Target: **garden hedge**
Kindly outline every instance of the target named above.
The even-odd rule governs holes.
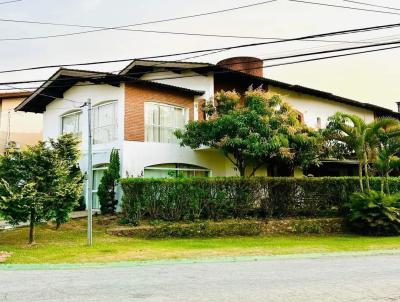
[[[265,218],[300,217],[332,217],[340,215],[344,203],[348,200],[348,196],[359,188],[358,177],[297,178],[259,177],[244,178],[236,177],[222,178],[153,179],[139,178],[127,178],[121,180],[123,192],[122,212],[123,218],[127,223],[138,224],[142,218],[170,221],[194,221],[200,219],[208,219],[217,220],[231,218],[244,218],[248,217]],[[400,178],[390,178],[390,184],[391,192],[400,192]],[[371,178],[371,189],[380,190],[380,178]]]

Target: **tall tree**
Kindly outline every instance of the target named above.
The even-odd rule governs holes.
[[[29,237],[29,243],[34,243],[35,239],[35,228],[36,224],[54,219],[59,223],[64,222],[72,209],[71,207],[77,200],[72,201],[72,197],[77,195],[74,193],[81,191],[82,187],[81,181],[76,178],[71,179],[69,167],[77,162],[71,162],[64,157],[60,155],[61,149],[68,153],[74,153],[71,145],[63,146],[63,137],[58,141],[53,142],[59,144],[59,148],[55,148],[45,142],[41,142],[22,151],[15,150],[11,150],[1,158],[0,165],[0,176],[1,180],[0,189],[1,198],[0,203],[0,211],[6,220],[14,224],[29,222],[30,226]],[[59,217],[63,217],[62,222]]]
[[[376,159],[374,166],[381,176],[381,194],[385,193],[385,188],[387,194],[390,195],[389,183],[388,179],[390,174],[395,170],[400,169],[400,159],[398,156],[400,152],[400,128],[398,127],[386,129],[386,130],[379,134],[379,138],[380,142],[378,148]]]
[[[367,124],[361,117],[355,115],[338,112],[328,119],[328,124],[324,132],[327,139],[341,142],[346,144],[354,153],[358,161],[358,166],[359,182],[361,191],[364,191],[363,180],[363,169],[366,180],[367,191],[370,191],[369,176],[369,161],[376,157],[376,153],[379,142],[379,133],[383,131],[387,128],[399,125],[399,120],[392,118],[379,118]]]
[[[69,215],[76,206],[82,195],[84,178],[78,163],[80,155],[79,147],[80,139],[73,134],[64,134],[56,140],[52,139],[50,140],[50,144],[56,154],[59,161],[66,173],[59,184],[58,198],[56,198],[53,204],[54,208],[53,207],[57,230],[61,225],[69,220]]]
[[[120,178],[120,164],[119,153],[117,149],[113,149],[110,154],[110,161],[107,169],[101,179],[97,192],[100,204],[100,209],[103,214],[115,214],[118,201],[116,198],[116,190],[118,182]]]
[[[278,161],[284,162],[290,165],[300,165],[304,167],[318,162],[318,156],[322,140],[318,132],[311,129],[298,120],[298,113],[294,110],[277,95],[271,96],[261,88],[254,89],[250,88],[243,96],[234,91],[221,91],[214,96],[214,104],[210,103],[202,110],[210,117],[206,120],[189,122],[183,131],[179,130],[175,133],[183,146],[189,146],[194,149],[203,145],[220,150],[236,168],[241,176],[246,176],[246,171],[250,169],[247,175],[253,176],[260,167]]]

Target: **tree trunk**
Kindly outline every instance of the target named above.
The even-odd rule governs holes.
[[[369,176],[368,169],[368,158],[366,153],[364,153],[364,169],[366,180],[366,187],[368,193],[370,190]]]
[[[389,180],[389,174],[390,173],[386,172],[385,177],[386,190],[388,195],[390,195]]]
[[[58,230],[60,228],[61,224],[62,223],[58,222],[56,224],[56,230]]]
[[[238,166],[239,173],[241,177],[245,177],[245,167],[241,166]]]
[[[359,175],[359,183],[361,192],[364,192],[363,184],[363,180],[362,165],[361,161],[360,160],[358,169]]]
[[[29,235],[29,244],[34,244],[35,242],[35,212],[32,208],[31,210],[30,217],[30,223],[29,228],[30,226]]]
[[[253,168],[253,169],[250,175],[251,177],[255,176],[255,172],[260,168],[262,167],[260,166],[264,165],[262,163],[257,165]]]
[[[384,194],[384,188],[385,178],[383,177],[381,177],[381,184],[380,182],[381,186],[381,194]]]

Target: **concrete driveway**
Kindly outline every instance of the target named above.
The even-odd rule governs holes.
[[[350,256],[284,259],[280,258],[264,258],[256,260],[191,263],[173,263],[118,267],[39,270],[0,270],[0,301],[127,301],[282,301],[288,302],[293,301],[400,301],[400,254],[391,255],[359,256]]]

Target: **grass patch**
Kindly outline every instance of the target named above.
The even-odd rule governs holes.
[[[105,233],[106,228],[115,227],[115,222],[104,224],[99,224],[99,219],[94,218],[94,247],[86,247],[86,220],[74,220],[64,225],[57,232],[52,225],[42,225],[37,228],[37,245],[31,246],[27,245],[28,228],[22,228],[0,232],[0,251],[12,252],[12,256],[5,263],[77,263],[100,262],[134,261],[212,257],[235,256],[271,255],[302,253],[337,252],[344,251],[364,251],[388,249],[400,249],[400,242],[399,237],[370,237],[351,235],[282,235],[258,237],[239,237],[196,239],[143,239],[111,236]]]

